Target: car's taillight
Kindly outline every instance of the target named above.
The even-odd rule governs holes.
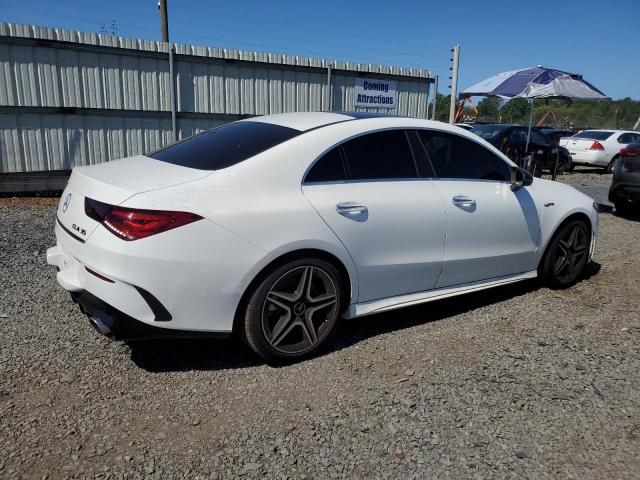
[[[604,148],[602,144],[599,141],[595,140],[589,149],[592,150],[604,150]]]
[[[85,197],[85,211],[86,215],[102,224],[113,234],[126,241],[131,241],[147,237],[173,229],[203,219],[199,215],[187,212],[147,210],[114,206]]]
[[[627,157],[636,157],[640,156],[640,150],[637,149],[623,148],[620,151],[620,156]]]

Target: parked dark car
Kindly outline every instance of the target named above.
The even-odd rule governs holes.
[[[573,136],[575,132],[569,130],[557,129],[545,127],[536,128],[556,145],[559,145],[560,138]]]
[[[531,129],[531,136],[528,149],[526,148],[528,128],[523,126],[502,124],[475,125],[471,131],[498,148],[517,164],[522,166],[523,158],[533,152],[536,171],[546,170],[552,172],[558,156],[557,173],[561,173],[572,168],[570,152],[565,148],[557,145],[537,128]]]
[[[619,156],[613,168],[613,176],[611,186],[609,192],[609,200],[614,204],[617,211],[621,214],[640,213],[640,143],[633,143],[620,150]]]

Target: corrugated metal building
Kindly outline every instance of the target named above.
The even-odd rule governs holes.
[[[172,142],[174,135],[178,139],[227,122],[250,116],[294,111],[345,110],[390,111],[385,109],[354,107],[354,84],[357,77],[391,80],[396,82],[397,107],[391,111],[396,114],[426,118],[430,86],[434,79],[428,71],[387,66],[356,64],[303,57],[168,43],[0,22],[0,173],[68,170],[76,165],[85,165],[150,151]],[[172,105],[175,105],[175,128],[172,118]]]

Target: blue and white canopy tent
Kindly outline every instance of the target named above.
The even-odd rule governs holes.
[[[583,79],[581,75],[539,66],[499,73],[480,82],[460,92],[460,98],[468,98],[474,96],[483,96],[507,99],[518,98],[531,99],[531,110],[527,140],[527,148],[529,143],[533,117],[533,100],[538,98],[578,100],[611,100],[605,94]]]

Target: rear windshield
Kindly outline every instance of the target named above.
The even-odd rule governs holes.
[[[262,122],[240,121],[209,130],[147,155],[152,158],[169,163],[191,168],[206,170],[218,170],[234,165],[290,139],[302,132],[286,127]]]
[[[613,132],[600,131],[592,130],[587,130],[573,135],[573,138],[581,138],[597,140],[605,140],[611,136]]]
[[[474,126],[471,130],[472,133],[474,133],[484,139],[490,139],[497,136],[509,126],[501,125],[477,125],[479,126]]]

